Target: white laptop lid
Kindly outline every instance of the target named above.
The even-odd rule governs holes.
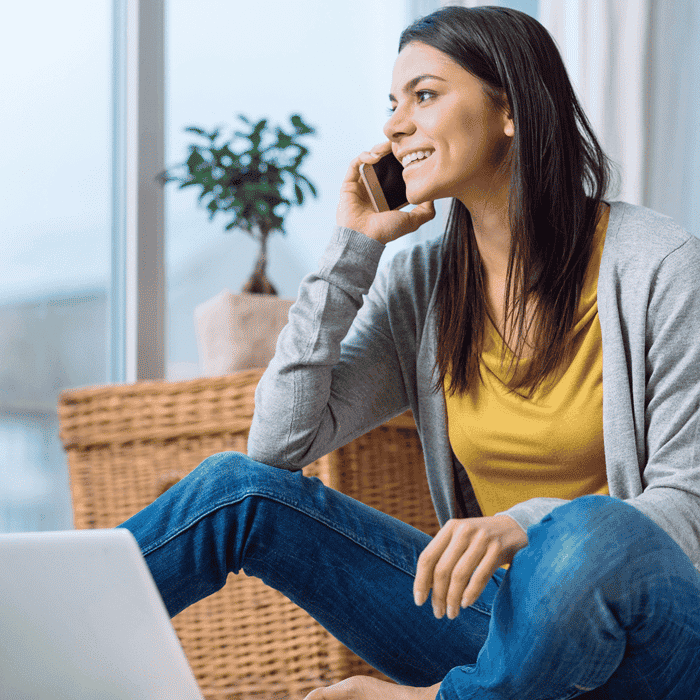
[[[181,700],[202,700],[202,696],[148,568],[133,535],[124,529],[0,534],[0,697],[15,700]]]

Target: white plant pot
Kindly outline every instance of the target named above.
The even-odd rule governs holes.
[[[278,335],[287,322],[289,309],[295,301],[270,295],[248,294],[234,294],[227,289],[195,308],[195,323],[201,368],[204,376],[219,376],[250,368],[266,367],[274,355]]]

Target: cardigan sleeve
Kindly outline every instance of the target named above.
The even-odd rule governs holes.
[[[645,439],[637,446],[642,468],[642,493],[626,499],[660,525],[687,553],[696,567],[700,568],[700,246],[700,240],[688,234],[684,242],[663,258],[650,282],[644,339],[646,350],[644,409],[644,423],[638,427]]]
[[[297,300],[290,309],[288,323],[280,334],[275,353],[256,390],[254,416],[248,440],[248,453],[251,458],[270,465],[292,470],[297,470],[402,412],[409,406],[388,317],[386,301],[387,275],[376,271],[385,246],[356,231],[344,228],[337,228],[320,262],[319,270],[302,280]]]

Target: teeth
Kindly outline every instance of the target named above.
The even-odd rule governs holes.
[[[431,155],[432,151],[426,151],[418,151],[407,154],[402,160],[402,164],[404,168],[416,160],[427,158]]]

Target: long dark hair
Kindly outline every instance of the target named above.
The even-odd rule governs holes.
[[[511,373],[509,387],[531,395],[568,356],[570,335],[591,250],[601,204],[613,174],[611,163],[603,152],[576,97],[556,45],[544,27],[527,14],[502,7],[446,7],[414,22],[401,34],[399,52],[410,42],[419,41],[444,53],[483,83],[483,89],[497,108],[508,111],[516,127],[506,162],[511,171],[509,212],[512,240],[506,280],[504,341],[514,350],[510,370],[523,353],[527,332],[526,301],[533,300],[535,348],[525,372]],[[487,314],[482,267],[470,213],[461,202],[454,199],[447,223],[437,293],[438,335],[436,392],[450,375],[449,393],[465,393],[480,376],[479,363]]]

